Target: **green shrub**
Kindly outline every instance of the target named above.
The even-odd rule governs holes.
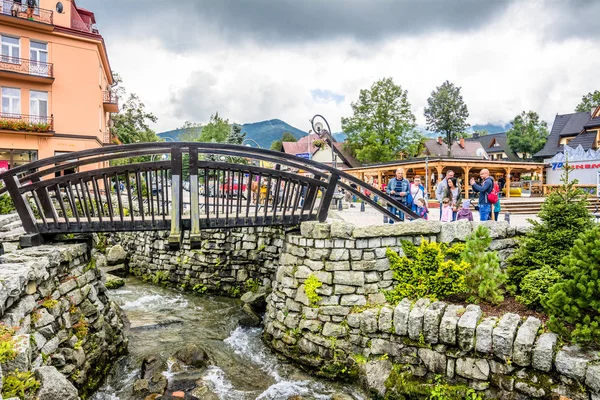
[[[35,379],[32,371],[19,372],[19,370],[15,370],[14,372],[9,372],[4,378],[4,382],[2,388],[2,396],[5,398],[17,397],[23,399],[28,398],[36,392],[40,386],[40,382]]]
[[[468,237],[466,243],[462,256],[462,260],[471,265],[466,277],[466,284],[470,292],[478,297],[482,300],[495,304],[497,304],[503,301],[502,291],[501,287],[506,280],[506,275],[500,270],[500,264],[497,252],[492,252],[487,250],[492,240],[489,233],[489,229],[480,224],[475,231]]]
[[[517,301],[531,308],[539,308],[541,305],[541,298],[546,295],[551,287],[556,283],[561,280],[562,276],[557,271],[550,267],[546,266],[529,272],[522,280],[520,286],[520,291],[521,295],[517,296]]]
[[[578,180],[569,181],[569,173],[572,168],[566,165],[562,178],[562,186],[550,194],[543,203],[539,214],[540,222],[529,220],[533,227],[520,242],[520,246],[508,260],[508,284],[512,292],[517,292],[523,278],[531,271],[547,266],[557,269],[560,265],[562,258],[568,254],[575,240],[579,234],[592,227],[592,217],[586,207],[587,203],[586,194],[580,189],[574,186]]]
[[[402,257],[388,248],[387,253],[393,273],[393,277],[397,284],[394,289],[385,293],[387,301],[395,304],[405,297],[412,298],[428,297],[433,298],[442,298],[453,294],[466,292],[466,274],[470,265],[460,260],[456,261],[447,257],[448,246],[442,243],[430,242],[422,240],[421,245],[417,247],[407,242],[403,243],[403,248],[406,255]]]
[[[9,195],[5,194],[0,196],[0,215],[8,214],[15,210],[15,207],[13,202]]]
[[[319,295],[315,291],[322,286],[322,282],[315,276],[311,274],[304,282],[305,288],[305,292],[312,307],[316,306],[321,299]]]
[[[593,342],[600,345],[600,225],[581,234],[575,242],[568,256],[564,258],[561,270],[564,277],[561,281],[550,288],[548,295],[542,298],[542,304],[550,318],[548,326],[552,330],[577,342],[584,343]],[[571,333],[569,327],[574,327]]]

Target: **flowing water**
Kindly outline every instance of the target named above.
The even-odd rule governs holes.
[[[212,365],[200,371],[198,376],[220,400],[239,400],[262,399],[285,400],[294,395],[300,395],[307,399],[330,399],[334,393],[344,393],[354,400],[367,398],[357,387],[322,380],[309,376],[272,353],[261,340],[262,329],[238,327],[237,322],[242,315],[239,300],[219,297],[183,294],[171,289],[162,288],[129,277],[124,288],[109,291],[110,298],[122,306],[133,327],[129,332],[129,354],[118,361],[103,387],[93,396],[92,400],[124,400],[137,399],[132,392],[134,382],[139,378],[141,362],[147,356],[160,355],[166,358],[187,344],[196,344],[208,353]],[[181,378],[186,372],[175,373],[167,370],[166,375],[171,384]]]

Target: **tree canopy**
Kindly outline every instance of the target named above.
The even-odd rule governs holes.
[[[284,142],[296,142],[299,140],[291,133],[286,131],[282,133],[282,138],[278,140],[274,140],[271,144],[270,148],[271,150],[280,151],[282,146],[283,141]]]
[[[583,96],[581,102],[577,106],[575,110],[577,112],[591,112],[591,110],[596,108],[600,103],[600,91],[596,90],[587,94]]]
[[[512,151],[516,153],[524,153],[524,158],[531,156],[543,148],[549,134],[546,122],[540,119],[539,115],[533,111],[524,111],[518,115],[511,121],[512,127],[507,133],[508,144]]]
[[[357,101],[351,104],[353,115],[347,118],[342,118],[342,128],[347,134],[348,147],[361,162],[368,163],[390,161],[398,158],[401,153],[415,155],[421,142],[422,134],[415,130],[416,125],[414,116],[411,110],[411,106],[407,98],[407,91],[393,82],[392,78],[385,78],[374,83],[371,88],[361,90]]]
[[[468,128],[467,119],[469,115],[468,109],[460,93],[461,88],[446,80],[442,85],[437,87],[431,94],[427,101],[428,104],[424,111],[428,130],[441,133],[445,136],[444,141],[448,147],[448,156],[451,157],[451,147],[453,142],[460,138],[463,132]]]
[[[211,115],[209,123],[203,126],[201,131],[200,138],[200,142],[205,142],[226,143],[227,138],[231,131],[231,126],[228,119],[221,118],[218,112],[214,113],[216,114]]]

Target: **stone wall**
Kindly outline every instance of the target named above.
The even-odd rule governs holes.
[[[229,230],[205,230],[201,232],[202,244],[200,249],[190,249],[189,232],[185,232],[184,240],[180,250],[174,251],[168,249],[167,242],[168,232],[121,233],[116,236],[129,255],[129,270],[139,277],[156,283],[204,292],[221,293],[237,296],[246,290],[246,283],[250,278],[257,284],[270,286],[275,274],[286,232],[283,228],[255,227],[257,228],[236,228]]]
[[[424,299],[413,302],[405,299],[396,306],[386,304],[382,291],[394,286],[390,264],[385,254],[387,247],[402,253],[401,241],[408,240],[417,244],[424,238],[431,241],[462,242],[479,223],[464,221],[445,223],[422,221],[396,225],[359,228],[336,221],[330,224],[302,223],[301,234],[291,234],[287,236],[265,318],[265,338],[276,350],[326,376],[362,376],[371,391],[383,396],[386,390],[407,393],[411,390],[430,390],[423,384],[434,381],[435,376],[444,377],[454,388],[469,387],[478,391],[487,398],[519,399],[534,398],[550,398],[554,395],[565,395],[573,399],[600,399],[600,353],[581,349],[574,346],[560,346],[556,335],[547,332],[539,320],[533,317],[523,318],[515,314],[506,314],[498,318],[485,316],[477,305],[462,306]],[[503,222],[488,222],[492,237],[491,250],[498,250],[501,258],[505,259],[515,245],[516,230]],[[310,276],[316,277],[322,285],[315,290],[321,300],[312,306],[306,293],[305,281]]]
[[[0,323],[4,329],[14,327],[10,335],[1,338],[3,350],[11,349],[17,352],[16,358],[9,357],[5,363],[1,364],[0,381],[16,369],[20,371],[35,371],[36,378],[43,384],[37,396],[41,399],[61,398],[70,399],[78,397],[76,387],[82,396],[96,389],[120,354],[126,350],[127,342],[123,332],[124,324],[120,309],[108,299],[101,275],[94,260],[90,261],[88,244],[82,243],[48,245],[13,251],[0,256]],[[68,377],[70,383],[63,377]]]

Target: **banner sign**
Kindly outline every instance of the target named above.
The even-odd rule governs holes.
[[[600,168],[600,163],[595,163],[591,164],[585,164],[577,165],[571,164],[571,165],[575,170],[582,169],[596,169]],[[551,164],[552,168],[552,170],[561,169],[564,165],[563,161],[558,163],[553,163]]]
[[[310,153],[299,153],[297,154],[296,155],[296,156],[302,158],[306,159],[310,159]]]

